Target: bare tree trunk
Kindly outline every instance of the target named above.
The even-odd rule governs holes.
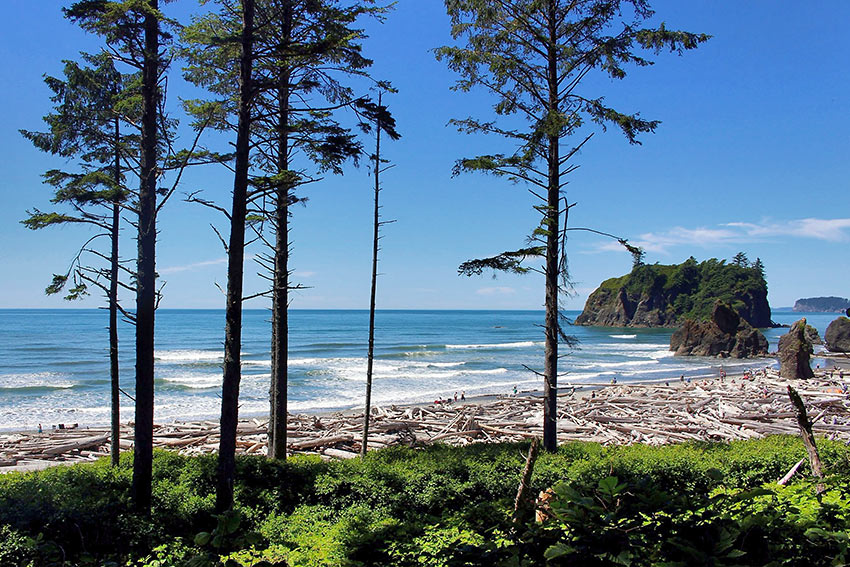
[[[544,358],[544,405],[543,446],[546,451],[553,452],[557,450],[557,382],[559,327],[559,242],[560,170],[559,137],[556,132],[548,135],[548,179],[547,208],[544,222],[546,233],[545,288],[545,335]],[[548,13],[550,39],[548,55],[549,114],[553,115],[558,112],[558,75],[556,46],[557,42],[557,2],[550,0]]]
[[[139,195],[136,320],[136,364],[133,499],[136,510],[144,514],[150,514],[152,482],[152,457],[154,398],[154,338],[156,295],[155,251],[156,239],[157,133],[157,121],[159,61],[159,24],[157,16],[148,14],[144,21],[145,48],[142,78],[141,183]],[[148,0],[152,10],[158,10],[158,0]]]
[[[371,285],[367,363],[365,408],[363,430],[361,445],[361,456],[365,456],[368,449],[368,438],[370,421],[372,384],[374,356],[374,342],[377,274],[379,243],[379,231],[380,225],[379,216],[380,172],[381,162],[380,157],[381,123],[380,116],[376,119],[376,144],[374,178],[373,247]],[[380,108],[382,101],[382,93],[379,93],[378,105]]]
[[[241,350],[243,271],[248,184],[251,107],[253,88],[251,76],[253,59],[254,0],[243,0],[242,29],[240,65],[240,95],[236,149],[235,173],[231,217],[231,229],[228,247],[228,278],[226,300],[226,319],[220,427],[221,431],[220,439],[216,499],[216,509],[220,513],[232,508],[235,477],[235,456],[238,415],[238,402],[241,377]]]
[[[120,386],[119,375],[117,313],[118,309],[119,244],[120,205],[117,198],[113,201],[112,208],[110,269],[109,306],[109,347],[111,391],[111,462],[112,466],[118,466],[120,453]],[[114,122],[115,127],[114,138],[115,147],[114,180],[117,188],[121,181],[120,152],[120,127],[117,117]]]
[[[271,408],[268,455],[270,459],[285,461],[287,442],[288,370],[288,324],[289,258],[289,213],[291,182],[286,178],[276,190],[276,204],[274,225],[276,229],[272,299],[272,361],[270,394],[271,398]],[[285,66],[281,71],[278,93],[279,116],[278,121],[278,173],[288,172],[289,160],[289,90],[290,72]],[[292,20],[291,7],[287,4],[283,17],[283,41],[288,42],[291,34]]]

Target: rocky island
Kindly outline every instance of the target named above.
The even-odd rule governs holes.
[[[850,300],[840,297],[831,296],[827,297],[819,297],[798,299],[793,307],[793,311],[798,312],[812,312],[835,313],[845,313],[850,307]]]
[[[574,322],[578,325],[628,327],[679,327],[688,319],[704,321],[710,320],[717,300],[728,304],[740,318],[754,328],[771,327],[771,313],[767,298],[767,286],[761,261],[750,263],[743,254],[738,254],[732,263],[715,259],[699,262],[693,257],[678,265],[636,265],[629,274],[604,281],[589,297],[582,313]]]

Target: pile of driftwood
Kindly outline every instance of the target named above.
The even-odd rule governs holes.
[[[558,441],[581,440],[612,444],[661,444],[698,440],[725,441],[758,437],[773,434],[799,434],[794,411],[788,396],[787,382],[768,370],[746,379],[735,378],[614,385],[591,390],[562,386],[558,402]],[[410,445],[440,443],[459,445],[478,442],[516,441],[542,436],[543,399],[535,395],[519,395],[469,403],[373,408],[370,424],[369,450],[399,444]],[[40,433],[0,434],[0,471],[38,469],[55,463],[94,460],[109,453],[109,431],[105,429],[69,429]],[[288,421],[288,446],[291,453],[312,453],[341,460],[359,455],[364,414],[350,412],[327,415],[290,415]],[[841,381],[823,375],[793,384],[806,404],[815,435],[850,440],[850,400]],[[217,451],[219,442],[219,427],[215,420],[157,425],[154,434],[154,446],[192,455]],[[267,421],[251,419],[239,423],[237,449],[244,454],[266,454]],[[132,428],[122,427],[121,450],[132,449]]]

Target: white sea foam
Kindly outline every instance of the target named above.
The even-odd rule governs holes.
[[[7,389],[46,388],[57,388],[66,389],[73,388],[75,385],[66,374],[54,372],[37,372],[35,373],[24,373],[4,374],[0,375],[0,388]]]
[[[155,359],[163,362],[180,363],[206,362],[213,361],[219,361],[223,360],[223,351],[217,350],[216,351],[204,350],[181,349],[179,350],[170,350],[156,351],[155,355]]]
[[[445,349],[502,349],[525,348],[536,346],[542,346],[544,342],[528,341],[520,341],[516,342],[483,344],[447,344]]]
[[[611,334],[613,335],[609,335],[609,337],[619,339],[633,339],[637,337],[637,335],[635,334],[630,334],[632,335],[626,334],[621,335]]]
[[[173,375],[161,377],[163,381],[193,389],[199,389],[220,388],[222,383],[222,377],[220,374],[206,373],[190,373],[180,372]]]

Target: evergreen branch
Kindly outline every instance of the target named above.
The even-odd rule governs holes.
[[[543,257],[545,254],[545,247],[541,246],[537,246],[513,251],[504,252],[496,256],[487,258],[470,260],[461,264],[458,269],[458,274],[467,276],[478,275],[482,275],[485,269],[489,269],[495,271],[501,271],[518,274],[524,274],[528,272],[529,268],[522,266],[522,262],[529,257]]]

